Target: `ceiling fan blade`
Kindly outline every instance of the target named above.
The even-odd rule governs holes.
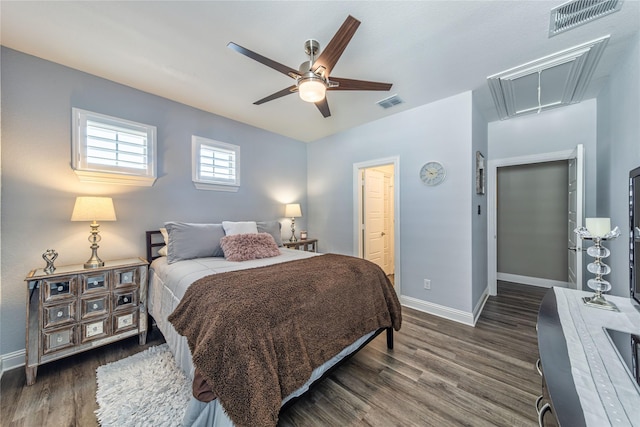
[[[243,47],[232,42],[229,42],[226,46],[258,62],[284,74],[289,76],[294,79],[299,77],[300,75],[299,71],[265,57],[257,53]]]
[[[315,104],[319,110],[322,114],[324,118],[331,116],[331,115],[328,103],[326,97],[324,99],[315,103]]]
[[[331,77],[329,81],[338,83],[340,85],[333,87],[328,87],[327,90],[352,90],[375,91],[389,91],[393,85],[390,83],[386,83],[349,79],[343,78]]]
[[[355,33],[360,24],[358,20],[349,15],[342,25],[314,63],[313,68],[315,73],[320,67],[324,67],[326,70],[325,74],[329,75],[331,71],[339,59],[351,39]]]
[[[295,85],[289,87],[279,91],[273,94],[259,100],[253,103],[255,105],[260,105],[269,101],[271,101],[298,91],[298,87]]]

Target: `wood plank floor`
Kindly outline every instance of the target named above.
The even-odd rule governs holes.
[[[281,413],[279,426],[537,426],[537,417],[533,404],[541,389],[541,380],[533,366],[538,356],[535,327],[538,307],[546,289],[500,282],[497,296],[489,299],[475,328],[403,307],[403,327],[395,336],[395,350],[387,351],[384,333],[377,338],[292,405]],[[5,426],[96,426],[95,371],[98,366],[127,356],[165,341],[155,329],[145,347],[138,346],[136,337],[40,367],[36,384],[30,387],[25,386],[24,368],[15,369],[3,375],[0,388],[0,425]]]

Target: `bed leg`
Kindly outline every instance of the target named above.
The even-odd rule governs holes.
[[[394,328],[390,327],[386,329],[387,341],[387,348],[389,349],[393,349],[394,345],[393,334],[393,329]]]

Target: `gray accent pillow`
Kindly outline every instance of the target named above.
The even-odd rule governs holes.
[[[169,235],[167,247],[167,262],[170,264],[182,260],[207,257],[223,257],[224,254],[220,245],[220,239],[225,236],[224,230],[221,224],[200,224],[176,222],[166,222],[165,225]]]
[[[262,232],[271,234],[275,241],[278,247],[283,247],[281,235],[281,223],[277,221],[263,221],[261,222],[256,222],[258,233]]]

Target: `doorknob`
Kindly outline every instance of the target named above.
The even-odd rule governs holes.
[[[387,234],[385,232],[381,232],[381,236],[385,236]]]

